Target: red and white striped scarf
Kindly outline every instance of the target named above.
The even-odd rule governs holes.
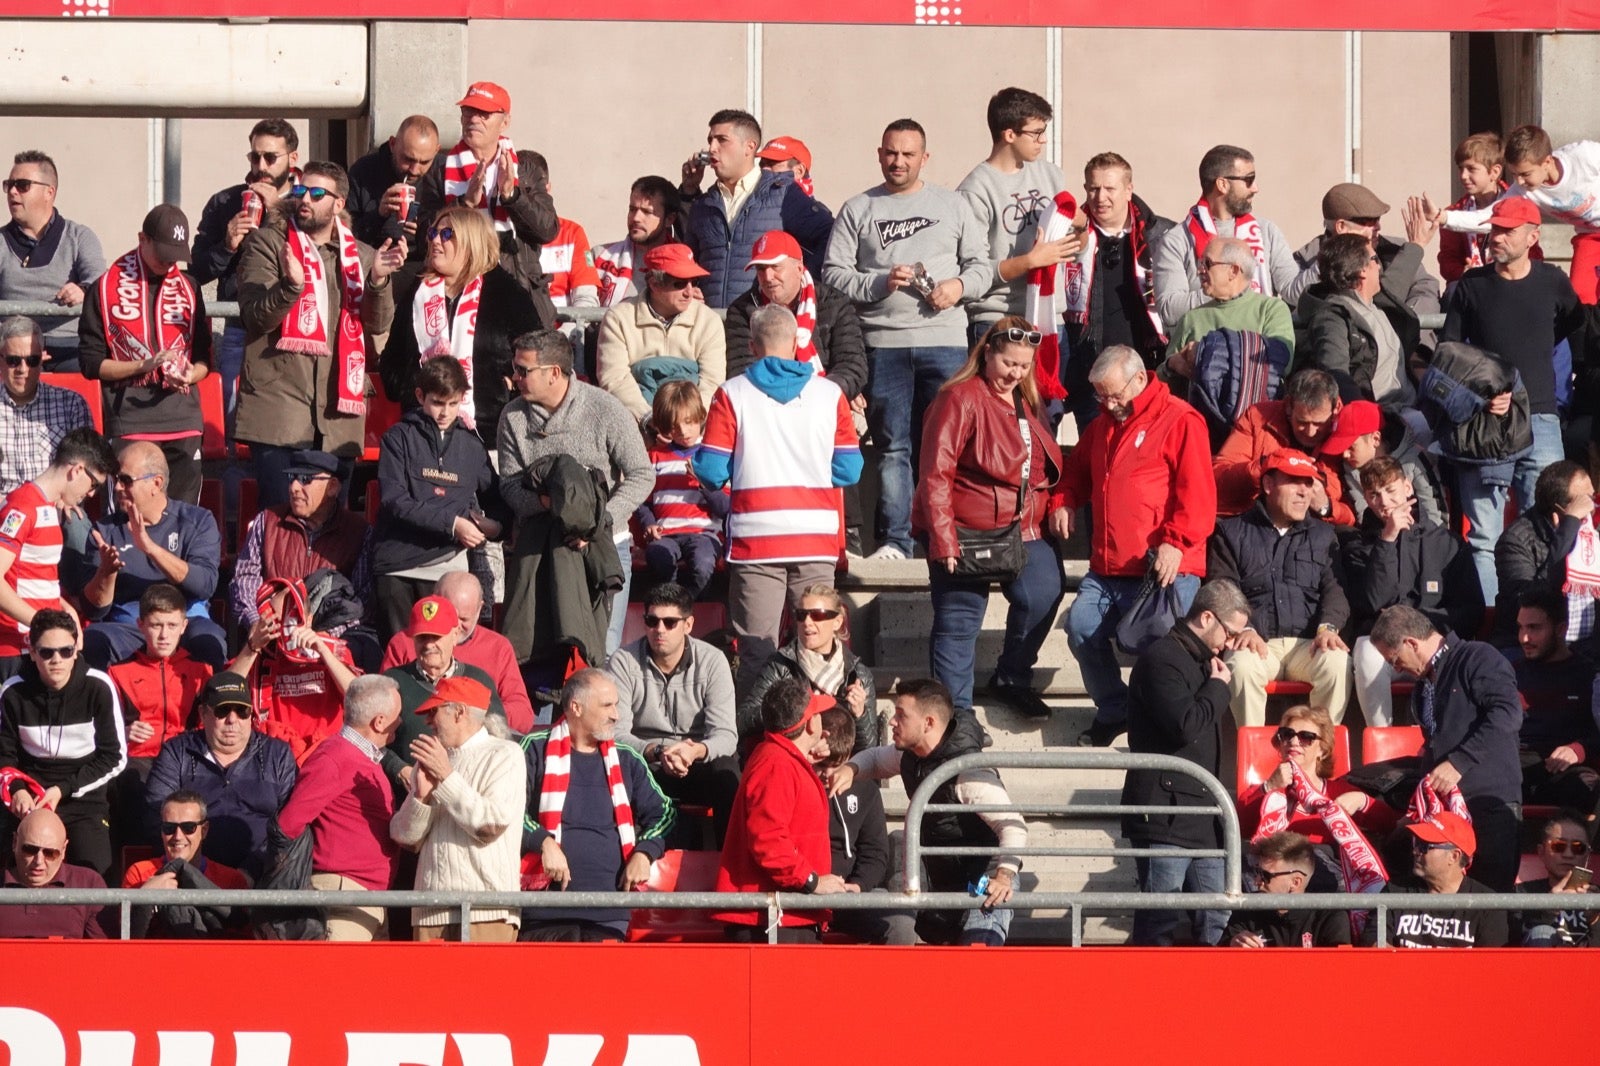
[[[339,253],[342,290],[335,351],[330,345],[328,329],[328,284],[319,247],[291,221],[287,229],[288,253],[300,259],[306,280],[299,298],[282,323],[277,349],[319,356],[337,354],[337,409],[342,415],[365,415],[365,341],[361,319],[364,279],[356,239],[342,220],[336,218],[334,224]]]
[[[594,265],[599,277],[598,295],[600,306],[605,307],[617,306],[634,293],[633,279],[635,258],[640,258],[632,240],[625,240],[594,249]]]
[[[1566,557],[1566,577],[1562,592],[1571,597],[1600,597],[1600,534],[1597,530],[1591,513],[1583,518],[1573,547]]]
[[[815,283],[808,269],[801,265],[801,289],[796,302],[792,308],[798,325],[796,337],[797,361],[810,363],[818,354],[815,344],[815,336],[817,309]],[[757,288],[757,305],[766,305],[771,301]],[[821,377],[823,371],[819,364],[817,372]]]
[[[1061,380],[1062,357],[1059,334],[1071,299],[1068,290],[1070,279],[1065,263],[1029,271],[1024,311],[1026,317],[1044,336],[1035,356],[1034,374],[1041,397],[1047,401],[1065,399],[1067,392]],[[1071,231],[1078,204],[1070,192],[1062,191],[1055,196],[1051,210],[1041,214],[1036,241],[1063,240]]]
[[[1234,216],[1234,238],[1246,242],[1258,264],[1251,280],[1251,290],[1271,294],[1271,280],[1260,225],[1252,214]],[[1190,211],[1186,220],[1186,227],[1193,242],[1195,261],[1199,263],[1209,242],[1217,233],[1215,223],[1203,197]]]
[[[547,739],[537,817],[538,823],[560,843],[562,834],[561,817],[570,783],[572,750],[569,726],[564,716],[552,726]],[[615,742],[603,739],[598,744],[605,768],[616,824],[623,862],[627,862],[633,853],[636,839],[631,808],[624,784]],[[522,887],[524,891],[542,890],[551,883],[538,853],[529,853],[522,861]]]
[[[1442,796],[1433,789],[1425,778],[1419,782],[1407,811],[1406,821],[1413,824],[1429,820],[1442,811],[1448,811],[1457,815],[1470,824],[1472,820],[1464,798],[1459,788],[1452,787]]]
[[[137,246],[115,262],[96,284],[108,352],[115,361],[140,362],[168,349],[181,353],[173,364],[173,372],[186,376],[191,363],[188,356],[194,329],[197,302],[194,284],[174,263],[161,281],[156,310],[158,337],[150,337],[149,278]],[[162,387],[168,376],[160,366],[140,376],[132,385]],[[173,387],[184,394],[190,391],[187,382]]]
[[[500,202],[498,194],[499,168],[501,155],[509,150],[515,158],[515,152],[511,139],[501,136],[498,141],[494,155],[488,163],[480,164],[475,154],[464,141],[458,143],[446,157],[443,178],[443,188],[446,205],[452,205],[462,200],[473,177],[481,165],[487,166],[482,184],[483,194],[482,209],[488,214],[495,230],[508,232],[513,229],[508,209]]]
[[[1459,234],[1466,247],[1465,269],[1472,269],[1486,265],[1489,261],[1489,241],[1491,234],[1487,232],[1481,234],[1467,232]],[[1477,201],[1472,194],[1468,193],[1449,206],[1448,210],[1457,211],[1472,211],[1478,209]],[[1497,182],[1499,192],[1502,193],[1509,187],[1505,181]]]
[[[475,430],[475,411],[473,403],[474,344],[483,277],[476,277],[465,286],[458,300],[453,318],[449,312],[445,281],[437,275],[426,275],[422,280],[413,301],[413,327],[421,363],[443,355],[451,355],[462,365],[468,385],[458,415],[466,429]]]
[[[1066,318],[1078,326],[1087,325],[1100,232],[1098,226],[1091,224],[1085,232],[1085,247],[1076,260],[1061,264],[1066,273]],[[1167,339],[1162,320],[1156,308],[1150,249],[1146,239],[1145,223],[1136,204],[1129,204],[1129,242],[1135,283],[1144,300],[1146,314],[1163,347]]]

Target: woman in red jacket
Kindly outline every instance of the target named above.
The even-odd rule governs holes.
[[[926,546],[934,613],[929,656],[935,677],[949,687],[956,708],[971,711],[976,641],[988,603],[991,580],[957,575],[957,563],[962,557],[957,530],[1000,530],[1019,520],[1025,562],[1019,576],[1000,585],[1010,606],[1002,651],[989,682],[989,691],[1031,717],[1049,717],[1050,710],[1032,688],[1032,669],[1062,599],[1062,570],[1054,550],[1040,535],[1048,494],[1062,470],[1062,456],[1051,432],[1039,415],[1039,396],[1034,376],[1034,357],[1043,336],[1024,317],[1006,316],[996,322],[973,349],[966,364],[943,388],[925,414],[917,486],[913,503],[913,529]]]

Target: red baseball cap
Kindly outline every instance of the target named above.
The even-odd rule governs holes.
[[[471,84],[462,99],[457,102],[457,106],[470,107],[486,113],[509,113],[511,106],[509,94],[501,85],[486,81],[479,81]]]
[[[782,230],[771,230],[762,235],[752,248],[752,256],[747,265],[746,270],[759,266],[776,264],[786,258],[803,261],[803,255],[797,241],[793,236]]]
[[[1470,822],[1461,816],[1449,811],[1442,811],[1420,822],[1406,826],[1418,839],[1431,843],[1447,843],[1456,847],[1470,858],[1475,854],[1476,844],[1475,832]]]
[[[682,279],[692,279],[710,276],[710,272],[706,270],[695,261],[692,250],[684,243],[667,243],[652,249],[644,256],[644,267],[648,270],[664,272],[670,276]]]
[[[1297,449],[1279,449],[1266,457],[1262,462],[1262,474],[1277,472],[1293,477],[1301,477],[1320,480],[1321,471],[1312,459]]]
[[[456,676],[442,679],[436,687],[433,694],[416,709],[416,714],[426,714],[446,704],[457,703],[487,711],[491,702],[491,691],[480,682],[464,676]]]
[[[412,610],[407,633],[413,637],[421,635],[443,636],[455,631],[459,625],[459,617],[452,603],[441,596],[428,596],[416,602]]]
[[[1506,228],[1515,228],[1525,224],[1541,225],[1541,214],[1537,206],[1524,196],[1508,196],[1494,203],[1489,221],[1491,226]]]
[[[757,153],[758,158],[776,161],[794,159],[804,166],[808,174],[812,167],[812,158],[807,146],[797,138],[789,137],[776,137],[767,141]]]
[[[838,702],[835,697],[823,694],[812,694],[808,701],[799,724],[803,725],[815,716],[836,706]]]
[[[1319,449],[1323,455],[1342,455],[1358,437],[1379,431],[1382,425],[1382,412],[1380,406],[1373,401],[1361,400],[1346,404],[1339,413],[1335,430]]]

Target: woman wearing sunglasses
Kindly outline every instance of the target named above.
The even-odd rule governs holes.
[[[1545,875],[1516,883],[1518,894],[1550,895],[1552,904],[1559,902],[1553,897],[1590,892],[1590,825],[1574,814],[1561,814],[1548,820],[1543,827],[1537,854],[1544,867]],[[1576,910],[1537,911],[1520,913],[1519,943],[1528,947],[1596,946],[1600,941],[1600,924],[1594,921],[1595,912]]]
[[[949,688],[957,709],[972,710],[976,641],[995,580],[1010,605],[1002,650],[989,682],[989,691],[1031,717],[1046,718],[1051,712],[1032,687],[1032,669],[1062,599],[1062,571],[1053,547],[1040,537],[1049,491],[1059,478],[1063,459],[1052,432],[1041,419],[1033,362],[1043,335],[1021,316],[1005,316],[995,323],[972,350],[966,364],[945,384],[925,415],[912,517],[914,532],[926,545],[934,613],[929,656],[934,675]],[[1018,572],[996,576],[981,568],[985,550],[971,535],[1001,532],[1016,524],[1022,561]]]
[[[815,693],[834,697],[841,708],[850,712],[855,722],[855,744],[845,757],[880,743],[882,720],[878,710],[872,671],[849,649],[842,634],[847,633],[848,619],[841,596],[832,586],[817,584],[805,588],[793,613],[793,637],[767,660],[766,664],[737,710],[740,737],[759,739],[762,733],[760,706],[765,693],[781,679],[794,678],[806,681]]]
[[[424,241],[424,269],[419,278],[399,291],[394,324],[380,359],[379,370],[386,394],[408,412],[420,403],[413,384],[418,368],[431,357],[453,355],[467,372],[468,390],[459,410],[463,425],[474,430],[491,453],[496,449],[498,417],[514,394],[511,388],[512,342],[518,335],[544,327],[531,296],[500,264],[500,243],[484,212],[456,205],[441,210],[417,237]]]

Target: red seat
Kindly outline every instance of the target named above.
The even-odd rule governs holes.
[[[363,460],[374,462],[378,460],[383,434],[400,419],[402,414],[400,404],[389,399],[380,381],[374,375],[369,375],[366,395],[367,405]]]
[[[102,405],[102,391],[100,382],[88,379],[78,373],[41,373],[40,382],[76,392],[84,397],[88,407],[94,429],[103,434],[104,428]]]
[[[1278,727],[1272,726],[1255,727],[1242,727],[1238,730],[1236,772],[1236,793],[1243,793],[1250,785],[1258,784],[1270,776],[1283,760],[1272,741]],[[1349,772],[1351,765],[1349,736],[1347,728],[1339,724],[1334,731],[1334,759],[1333,776],[1337,777]]]
[[[228,458],[221,379],[218,373],[209,373],[198,383],[198,396],[203,420],[202,460],[219,460]]]
[[[1422,750],[1423,736],[1420,726],[1394,726],[1390,727],[1369,727],[1363,732],[1362,761],[1364,765],[1417,754]]]
[[[677,942],[692,941],[722,941],[724,925],[712,919],[707,912],[696,910],[643,908],[632,911],[627,937],[629,941]],[[645,892],[715,891],[720,857],[719,852],[669,850],[652,867]]]
[[[225,543],[227,529],[225,513],[223,483],[217,479],[205,478],[202,482],[199,499],[200,505],[210,511],[217,523],[219,533]]]
[[[1289,680],[1274,680],[1267,683],[1265,691],[1268,696],[1302,696],[1309,697],[1311,690],[1309,683]]]

